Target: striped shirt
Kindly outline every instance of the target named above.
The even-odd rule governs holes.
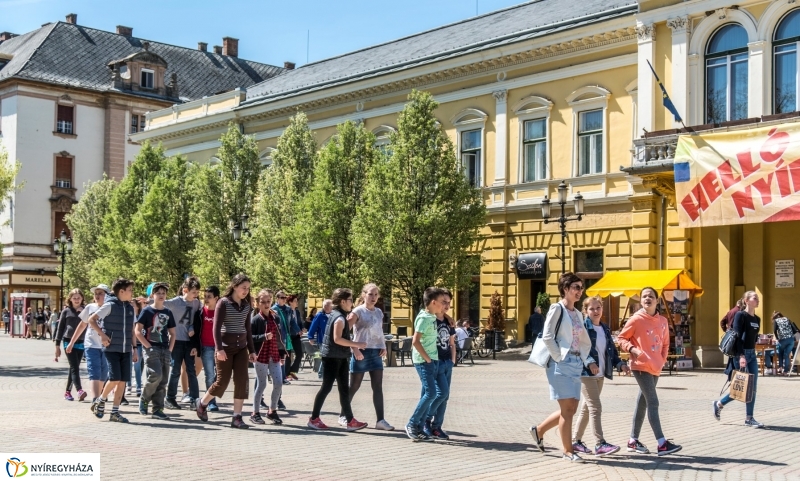
[[[223,350],[224,346],[223,343],[230,346],[234,344],[238,347],[248,347],[250,352],[254,352],[254,348],[251,331],[250,321],[250,317],[252,309],[248,302],[244,301],[239,305],[227,297],[222,297],[216,306],[213,325],[216,350]]]

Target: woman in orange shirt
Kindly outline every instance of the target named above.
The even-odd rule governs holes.
[[[666,318],[657,313],[658,294],[653,287],[645,287],[640,293],[641,308],[628,320],[618,338],[620,348],[631,355],[631,371],[639,386],[635,409],[631,435],[628,445],[628,451],[643,454],[649,454],[647,447],[638,440],[645,413],[658,442],[657,455],[661,456],[674,453],[681,450],[681,446],[672,443],[666,439],[662,431],[658,409],[659,403],[656,391],[656,386],[662,369],[666,361],[669,349],[669,330]]]

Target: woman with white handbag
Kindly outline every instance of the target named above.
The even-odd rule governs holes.
[[[583,459],[573,451],[571,435],[573,419],[578,407],[582,383],[581,377],[585,365],[594,376],[600,371],[596,362],[589,354],[592,344],[584,325],[582,313],[575,306],[581,299],[584,288],[582,279],[570,271],[560,276],[558,284],[561,301],[551,306],[546,316],[541,343],[536,343],[532,352],[531,361],[546,368],[546,373],[549,385],[551,399],[558,401],[560,409],[549,416],[539,425],[531,427],[531,434],[540,452],[544,452],[543,436],[547,431],[558,426],[564,453],[562,458],[573,462],[582,463]],[[542,344],[546,349],[549,360],[544,360],[545,352],[536,348],[536,344]]]

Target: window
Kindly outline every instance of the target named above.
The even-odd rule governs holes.
[[[776,30],[774,38],[774,113],[778,114],[792,112],[800,110],[797,103],[798,93],[798,66],[797,55],[800,42],[800,10],[793,10],[781,21]]]
[[[603,109],[579,112],[578,147],[579,175],[597,174],[603,172]]]
[[[542,180],[546,178],[547,145],[547,131],[546,118],[524,121],[523,134],[523,153],[524,157],[523,182],[530,182],[538,180]]]
[[[57,119],[56,132],[71,135],[73,134],[74,106],[58,105],[57,110]]]
[[[481,161],[482,157],[481,153],[482,141],[481,137],[482,129],[461,131],[460,148],[462,164],[467,178],[470,184],[476,187],[480,187],[482,183]]]
[[[740,24],[729,24],[719,29],[711,38],[708,44],[706,52],[706,123],[717,123],[747,118],[748,110],[748,36],[746,31]]]
[[[53,238],[58,238],[62,230],[65,231],[67,236],[71,238],[71,234],[66,222],[65,221],[65,216],[69,213],[65,212],[54,212],[55,219],[54,226],[54,233]]]
[[[72,181],[73,159],[68,157],[60,157],[56,157],[56,167],[55,186],[63,188],[72,188]]]
[[[145,116],[143,115],[131,114],[131,118],[130,133],[133,134],[139,132],[144,131],[145,125]]]
[[[142,88],[153,89],[154,87],[154,70],[142,69],[140,79],[141,79],[140,84]]]

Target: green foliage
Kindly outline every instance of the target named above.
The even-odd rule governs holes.
[[[298,225],[298,204],[313,184],[314,169],[317,161],[317,148],[313,133],[309,128],[306,115],[299,111],[291,120],[286,129],[278,140],[277,149],[272,155],[273,163],[260,177],[252,234],[246,243],[246,259],[247,271],[257,285],[283,288],[296,293],[305,293],[308,289],[308,265],[300,250],[303,239],[302,229]]]
[[[73,240],[73,250],[65,266],[65,281],[67,289],[80,288],[85,292],[98,282],[108,282],[108,279],[95,279],[91,277],[91,269],[101,254],[99,240],[102,234],[104,220],[110,211],[110,206],[114,192],[118,185],[116,181],[109,179],[105,176],[102,180],[86,184],[82,195],[79,201],[65,218]]]
[[[8,157],[8,153],[0,143],[0,211],[5,211],[7,201],[11,193],[16,190],[21,189],[25,183],[15,184],[15,180],[21,166],[20,162],[9,162]]]
[[[480,258],[468,251],[480,238],[479,229],[484,224],[486,212],[480,189],[472,187],[466,179],[450,139],[437,125],[434,111],[438,105],[429,93],[413,91],[398,119],[398,131],[392,134],[389,149],[392,153],[385,162],[376,162],[370,171],[364,192],[364,201],[355,218],[353,228],[353,246],[363,261],[363,276],[381,285],[390,285],[404,303],[414,308],[421,306],[424,289],[432,285],[444,285],[459,289],[468,285],[472,274],[480,265]]]
[[[362,195],[365,187],[367,175],[372,166],[381,156],[374,146],[375,136],[361,125],[349,121],[338,126],[337,135],[320,151],[314,174],[313,184],[309,192],[298,204],[297,224],[300,240],[299,250],[307,263],[311,292],[320,297],[329,297],[336,287],[348,287],[357,291],[364,278],[360,270],[362,261],[353,247],[351,227],[357,211],[362,205]]]
[[[243,267],[246,261],[242,259],[241,242],[234,242],[230,229],[229,221],[241,222],[243,214],[252,220],[260,170],[260,164],[258,146],[253,138],[242,134],[237,125],[231,123],[227,131],[220,139],[221,144],[217,156],[220,161],[219,165],[205,165],[198,168],[197,174],[192,176],[191,187],[194,205],[190,206],[192,229],[195,235],[195,244],[191,252],[194,272],[207,284],[226,285],[232,276]]]
[[[537,296],[536,302],[536,306],[540,307],[543,314],[546,314],[548,311],[551,303],[549,294],[546,292],[540,292]]]

